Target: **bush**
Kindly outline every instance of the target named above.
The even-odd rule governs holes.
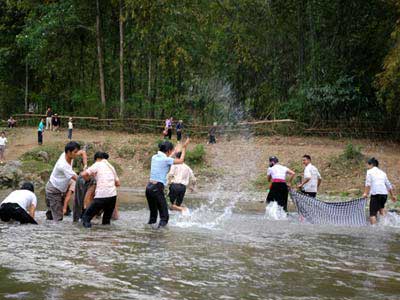
[[[204,145],[200,144],[197,144],[194,149],[186,152],[185,161],[192,165],[198,165],[204,163],[205,155],[205,150]]]
[[[364,158],[364,156],[361,151],[361,147],[359,146],[355,146],[351,143],[350,143],[348,144],[347,144],[341,156],[341,158],[348,161],[351,160],[358,161],[362,161]]]

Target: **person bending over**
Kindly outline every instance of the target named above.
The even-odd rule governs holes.
[[[267,171],[267,178],[269,182],[273,181],[272,182],[267,198],[267,203],[275,201],[287,212],[288,190],[291,185],[293,179],[295,175],[295,172],[284,166],[280,164],[278,158],[274,156],[269,158],[269,167]],[[288,186],[286,178],[289,174],[289,184]]]
[[[109,155],[103,152],[97,152],[94,157],[95,163],[85,171],[81,175],[87,182],[92,175],[96,181],[95,196],[89,207],[85,211],[82,217],[82,222],[84,227],[89,228],[92,226],[91,221],[93,217],[101,211],[103,211],[102,225],[107,225],[109,224],[116,205],[117,195],[117,189],[120,185],[120,181],[114,168],[108,161]]]
[[[159,150],[157,154],[153,155],[151,162],[150,180],[146,188],[146,199],[147,199],[150,211],[150,216],[148,224],[155,224],[159,213],[160,217],[160,221],[158,227],[163,227],[167,225],[169,218],[168,208],[164,193],[164,187],[167,183],[167,175],[170,169],[173,164],[182,164],[184,161],[187,147],[191,139],[187,139],[182,148],[182,153],[180,158],[176,158],[174,159],[170,157],[174,152],[174,145],[169,141],[164,141],[159,144]]]
[[[80,149],[80,145],[76,142],[72,141],[65,146],[64,152],[60,156],[51,174],[45,189],[46,198],[46,202],[48,209],[46,215],[49,220],[61,221],[63,219],[64,197],[70,183],[71,179],[77,181],[77,174],[73,170],[73,161],[77,156],[82,156],[85,170],[87,166],[87,156],[85,151]]]
[[[169,189],[169,196],[171,203],[171,210],[183,211],[187,208],[181,206],[185,195],[187,186],[191,183],[191,191],[193,191],[193,187],[196,183],[196,179],[193,172],[191,168],[184,163],[180,164],[172,165],[168,174],[168,179],[170,184]],[[178,152],[176,155],[176,158],[181,158],[182,152]]]
[[[367,161],[367,166],[368,170],[366,175],[365,188],[363,198],[370,196],[370,224],[377,224],[377,217],[378,211],[383,217],[385,214],[385,209],[384,209],[387,199],[389,192],[394,203],[396,199],[392,185],[389,180],[385,172],[378,168],[379,164],[379,161],[373,157]]]
[[[34,188],[33,184],[29,182],[24,182],[20,189],[12,192],[4,199],[0,205],[0,219],[4,222],[8,222],[12,220],[18,221],[22,224],[38,224],[34,219],[36,206],[37,206],[37,199],[34,193]]]

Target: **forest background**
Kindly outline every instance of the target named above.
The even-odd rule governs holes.
[[[400,129],[400,0],[394,0],[131,0],[0,0],[0,113],[3,120],[12,114],[29,111],[43,114],[49,105],[56,113],[114,118],[163,118],[171,116],[195,123],[207,124],[241,119],[252,120],[290,118],[312,125],[331,121],[342,122],[373,122],[391,130]]]

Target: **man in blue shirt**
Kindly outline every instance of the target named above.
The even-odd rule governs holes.
[[[159,228],[167,225],[169,218],[168,207],[164,192],[164,187],[167,183],[167,175],[172,164],[183,164],[187,146],[191,140],[187,139],[182,148],[182,153],[180,158],[173,158],[169,157],[174,153],[174,145],[168,141],[164,141],[159,144],[159,152],[153,156],[151,162],[150,180],[146,188],[146,199],[147,199],[150,211],[150,218],[148,224],[155,224],[157,221],[158,212],[160,216]]]

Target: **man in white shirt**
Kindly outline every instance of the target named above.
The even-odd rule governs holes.
[[[397,200],[392,186],[390,182],[387,177],[386,173],[379,169],[379,161],[373,157],[368,160],[367,165],[368,169],[366,177],[365,188],[364,192],[363,197],[366,198],[370,195],[370,224],[377,224],[377,215],[378,211],[384,217],[385,213],[384,207],[387,200],[388,193],[390,193],[392,201],[394,202]]]
[[[316,197],[319,187],[322,181],[321,175],[320,174],[318,170],[315,166],[311,164],[311,159],[310,155],[304,155],[302,159],[302,162],[305,167],[304,172],[302,183],[298,185],[298,188],[300,188],[304,194],[314,198]]]
[[[34,219],[35,211],[37,204],[37,199],[34,193],[34,188],[33,184],[29,182],[22,183],[21,189],[14,191],[7,196],[3,201],[0,206],[0,219],[4,222],[8,222],[12,220],[18,221],[22,224],[38,224]]]
[[[171,210],[183,211],[187,208],[181,206],[185,195],[187,186],[191,183],[191,192],[196,183],[196,179],[193,172],[191,168],[184,163],[181,164],[172,165],[167,177],[170,184],[169,189],[169,196],[171,203]],[[176,158],[180,159],[182,152],[178,152],[176,155]]]
[[[46,194],[46,203],[48,207],[46,214],[48,220],[62,221],[63,217],[64,197],[69,185],[71,179],[77,181],[77,174],[74,172],[72,167],[73,161],[77,156],[82,156],[85,169],[87,166],[87,156],[85,150],[80,150],[80,146],[77,142],[71,141],[65,147],[65,151],[60,156],[52,172],[49,180],[46,186],[45,192]]]

